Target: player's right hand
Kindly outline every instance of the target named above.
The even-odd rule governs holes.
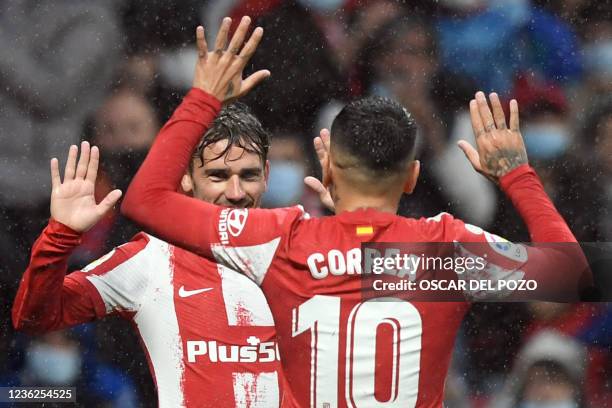
[[[510,101],[510,127],[506,127],[506,119],[497,93],[491,93],[489,97],[493,114],[489,108],[484,92],[477,92],[474,99],[470,101],[470,112],[472,126],[476,140],[477,150],[464,140],[460,140],[458,144],[476,171],[493,181],[497,183],[501,177],[523,164],[528,163],[526,149],[519,128],[519,112],[516,100]]]
[[[83,141],[81,145],[81,154],[77,165],[77,157],[78,149],[75,144],[70,147],[64,174],[63,183],[60,176],[58,158],[53,158],[50,162],[52,187],[51,198],[51,217],[57,221],[78,232],[85,232],[96,224],[104,215],[107,211],[113,207],[122,195],[121,190],[113,190],[97,205],[95,198],[95,185],[99,161],[99,149],[95,146],[90,148],[89,142]]]
[[[198,58],[195,71],[193,86],[202,90],[214,96],[223,103],[229,103],[247,93],[259,83],[270,75],[269,70],[259,70],[243,80],[243,70],[256,49],[263,35],[263,30],[260,26],[254,30],[249,39],[243,46],[251,21],[250,17],[244,16],[230,41],[228,46],[227,39],[232,19],[228,17],[224,18],[215,41],[215,49],[209,52],[202,25],[196,28],[196,40],[198,51]]]
[[[313,143],[321,167],[324,172],[328,164],[329,158],[330,134],[329,130],[323,128],[320,132],[320,136],[314,138]],[[335,211],[335,205],[332,199],[329,189],[325,187],[321,181],[311,175],[304,178],[304,183],[310,188],[318,194],[321,202],[324,207],[333,212]]]

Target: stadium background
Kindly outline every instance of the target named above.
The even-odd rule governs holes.
[[[402,200],[401,213],[408,216],[430,216],[444,210],[514,241],[528,241],[528,234],[512,207],[493,186],[476,175],[453,142],[471,135],[466,105],[475,90],[496,91],[506,100],[517,98],[521,111],[521,127],[531,162],[543,179],[543,184],[580,241],[612,241],[612,7],[608,1],[568,0],[441,0],[437,1],[341,0],[110,1],[106,0],[56,1],[2,0],[0,4],[0,255],[0,297],[2,325],[0,332],[0,385],[74,383],[82,406],[155,406],[156,397],[146,361],[130,326],[119,317],[34,339],[14,332],[9,322],[10,307],[32,244],[48,219],[48,159],[54,155],[64,158],[68,145],[84,138],[101,146],[103,176],[98,188],[101,196],[114,185],[124,190],[156,133],[189,87],[195,59],[193,32],[199,22],[212,31],[223,15],[251,15],[267,32],[251,66],[270,69],[273,76],[245,100],[272,134],[270,190],[264,202],[272,208],[302,202],[314,215],[324,215],[316,196],[303,187],[302,176],[318,172],[310,142],[320,127],[329,125],[342,102],[359,95],[376,94],[397,98],[413,113],[419,125],[419,152],[423,173],[414,195]],[[538,389],[552,383],[579,391],[584,407],[612,407],[612,308],[606,304],[485,304],[475,304],[465,321],[456,345],[453,367],[447,383],[447,407],[504,407],[529,384]],[[137,229],[117,214],[110,214],[90,232],[72,259],[72,268],[79,268],[130,238]],[[45,356],[52,357],[52,369],[42,368]]]

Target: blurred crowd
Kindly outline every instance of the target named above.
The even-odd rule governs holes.
[[[312,215],[325,215],[316,195],[303,185],[303,176],[319,172],[311,141],[321,127],[327,127],[344,102],[361,95],[380,95],[397,99],[414,115],[419,127],[419,152],[422,174],[414,194],[402,199],[400,214],[408,216],[432,216],[444,210],[516,242],[530,241],[520,217],[495,186],[475,173],[454,142],[460,139],[473,141],[467,105],[476,90],[497,91],[506,102],[516,97],[521,111],[521,128],[531,164],[538,172],[547,190],[580,242],[612,242],[612,5],[609,1],[581,0],[179,0],[81,0],[0,0],[0,262],[0,303],[3,328],[0,333],[0,386],[75,384],[86,406],[154,406],[156,397],[146,360],[130,327],[118,318],[34,339],[11,331],[8,312],[32,245],[49,218],[49,157],[64,159],[69,145],[86,139],[100,147],[102,169],[96,192],[101,198],[113,188],[126,189],[158,131],[190,87],[196,55],[193,38],[195,26],[201,22],[212,36],[222,17],[250,15],[266,32],[250,69],[269,69],[273,75],[244,100],[272,134],[270,181],[264,202],[269,208],[303,203]],[[447,407],[541,407],[529,401],[550,401],[549,407],[612,407],[612,307],[603,303],[563,304],[475,304],[462,327],[447,385]],[[138,230],[115,211],[85,235],[83,245],[72,255],[72,269],[79,268],[129,239]]]

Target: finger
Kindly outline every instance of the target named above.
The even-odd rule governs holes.
[[[489,132],[495,129],[495,125],[492,114],[487,102],[486,97],[483,92],[479,91],[476,95],[476,99],[480,116],[484,125],[484,131]]]
[[[489,97],[491,104],[493,115],[497,128],[503,130],[507,129],[506,121],[505,116],[499,97],[497,93],[491,93]]]
[[[513,98],[510,102],[510,129],[513,131],[519,132],[519,110],[517,101]]]
[[[228,49],[231,55],[238,55],[239,51],[243,44],[250,25],[251,21],[250,17],[244,16],[241,20],[239,25],[231,39]]]
[[[472,165],[476,171],[481,172],[482,170],[478,151],[474,148],[471,144],[464,140],[459,140],[457,143],[458,147],[462,150],[468,160]]]
[[[248,77],[242,81],[242,83],[240,91],[240,95],[243,95],[247,93],[261,82],[270,76],[270,71],[266,70],[261,70],[252,74]]]
[[[78,149],[76,145],[70,145],[69,151],[64,174],[64,181],[70,180],[74,179],[76,168],[76,161],[77,157]]]
[[[331,140],[330,136],[330,132],[329,130],[324,128],[320,132],[320,136],[324,147],[326,152],[329,152],[330,148],[330,140]]]
[[[52,189],[54,189],[60,186],[61,184],[61,179],[59,171],[59,163],[57,158],[52,158],[50,162],[51,181],[52,185]]]
[[[215,44],[215,51],[216,55],[221,56],[226,47],[228,35],[232,19],[226,16],[223,20],[216,37]]]
[[[84,179],[86,175],[90,157],[90,143],[84,140],[81,144],[81,151],[77,167],[76,174],[75,178]]]
[[[97,176],[97,172],[99,164],[99,150],[97,146],[93,146],[91,149],[90,156],[89,165],[87,170],[86,179],[94,183],[95,183]]]
[[[478,110],[478,105],[475,99],[472,99],[469,105],[471,122],[473,131],[476,138],[476,142],[478,143],[479,137],[485,133],[484,126]]]
[[[322,141],[321,137],[317,136],[313,141],[314,148],[317,155],[318,159],[320,162],[324,159],[326,155],[326,151]]]
[[[318,194],[320,195],[327,194],[327,190],[326,189],[323,185],[321,181],[316,178],[311,176],[308,176],[304,178],[304,182],[306,186],[307,186]]]
[[[245,67],[257,48],[263,36],[263,28],[257,26],[251,35],[251,36],[243,48],[239,55],[240,57],[239,62],[240,70]]]
[[[99,214],[103,214],[110,210],[117,202],[122,195],[121,190],[116,189],[107,194],[105,198],[98,204],[96,208]]]
[[[208,53],[208,48],[205,37],[205,31],[203,26],[198,26],[196,29],[196,43],[198,51],[198,57],[203,60],[205,61],[207,57]]]

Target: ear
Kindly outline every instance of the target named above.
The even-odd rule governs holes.
[[[420,163],[418,160],[414,160],[409,164],[407,169],[408,175],[403,191],[404,193],[411,194],[416,186],[416,185],[420,170]]]
[[[265,190],[263,191],[267,191],[268,187],[268,183],[270,171],[270,161],[268,160],[266,160],[264,167],[264,172]]]
[[[194,188],[193,181],[191,177],[187,172],[186,174],[184,174],[181,180],[181,187],[184,193],[191,194],[193,193]]]

